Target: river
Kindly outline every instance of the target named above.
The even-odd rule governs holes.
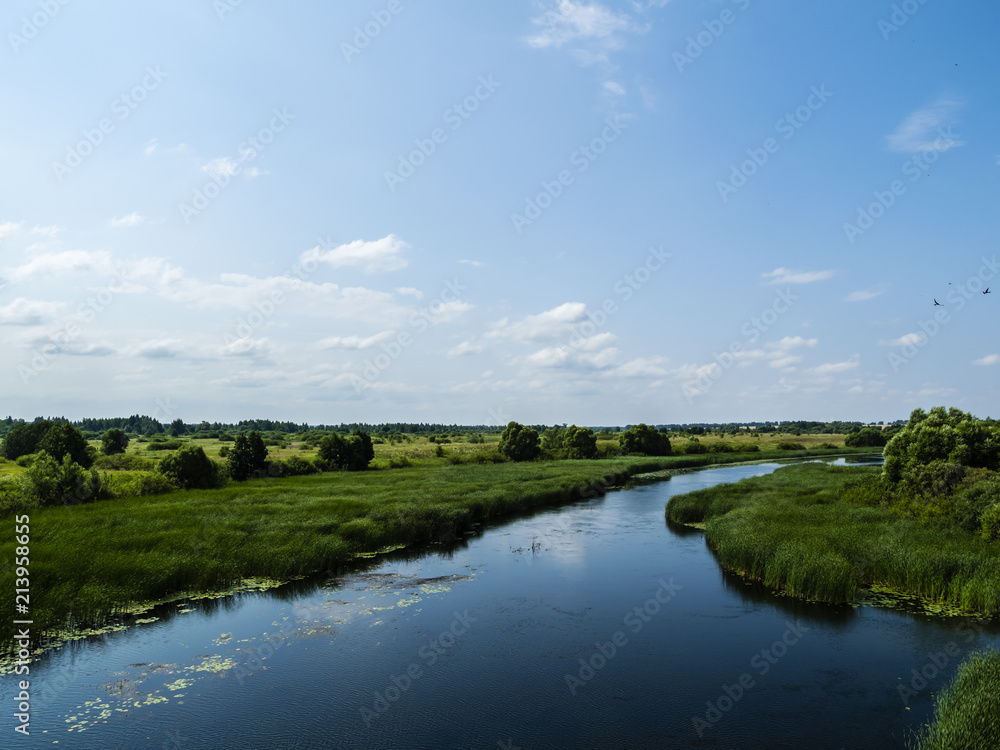
[[[966,618],[937,619],[895,608],[826,606],[782,598],[721,571],[699,532],[668,528],[663,509],[672,495],[770,472],[774,464],[701,470],[493,524],[458,544],[384,556],[363,565],[265,591],[164,605],[135,627],[75,642],[33,664],[30,739],[14,735],[12,717],[2,747],[186,750],[337,748],[463,748],[514,750],[582,748],[870,749],[905,748],[908,734],[931,715],[933,692],[946,685],[962,658],[977,647],[1000,646],[1000,631]],[[14,677],[2,676],[4,695],[14,695]]]

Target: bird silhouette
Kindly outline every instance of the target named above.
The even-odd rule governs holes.
[[[941,306],[941,302],[940,304],[935,298],[934,300],[934,306]]]
[[[983,294],[987,294],[991,293],[989,287],[987,287]]]

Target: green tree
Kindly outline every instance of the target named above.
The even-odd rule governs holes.
[[[77,429],[67,422],[57,422],[47,430],[38,445],[39,449],[44,451],[53,458],[61,462],[66,455],[70,456],[72,461],[85,468],[90,468],[95,458],[85,437]]]
[[[665,432],[661,432],[640,422],[624,432],[619,437],[619,442],[623,455],[640,454],[651,456],[665,456],[671,454],[671,446],[669,438]]]
[[[546,430],[541,437],[541,448],[549,455],[553,457],[559,457],[562,455],[566,430],[557,425]]]
[[[357,471],[366,469],[374,456],[374,448],[370,436],[360,430],[356,430],[347,440],[335,432],[324,437],[319,444],[319,457],[336,468]]]
[[[39,444],[46,432],[54,423],[45,419],[30,423],[19,423],[13,427],[3,440],[3,456],[9,460],[15,460],[21,456],[36,453],[39,449]]]
[[[570,459],[594,459],[597,455],[596,436],[592,430],[571,425],[565,432],[565,437],[563,441],[563,455]]]
[[[123,430],[116,428],[107,430],[102,438],[102,449],[105,455],[111,455],[124,453],[129,445],[130,440],[127,434]]]
[[[233,446],[228,450],[228,468],[230,477],[235,481],[246,481],[255,472],[253,451],[248,436],[243,431],[236,436]]]
[[[257,431],[252,431],[248,437],[248,441],[252,471],[256,472],[265,469],[268,451],[261,436]]]
[[[185,425],[182,419],[179,418],[172,421],[169,431],[170,435],[174,437],[178,437],[181,435],[183,435],[186,429]]]
[[[179,486],[184,489],[212,489],[223,485],[223,476],[217,463],[208,458],[201,446],[188,445],[160,461],[157,467],[157,471],[171,479]]]
[[[934,407],[929,413],[919,408],[913,411],[906,426],[887,443],[883,452],[885,457],[884,474],[891,482],[899,482],[910,472],[921,466],[925,466],[934,461],[942,461],[974,468],[1000,469],[1000,427],[997,423],[980,420],[956,408]]]
[[[536,459],[541,451],[538,433],[532,429],[511,420],[501,435],[498,447],[499,452],[512,461],[528,461]]]

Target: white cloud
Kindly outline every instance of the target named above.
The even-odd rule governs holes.
[[[210,161],[202,166],[202,171],[213,177],[234,176],[239,172],[240,165],[243,161],[227,157],[218,157]]]
[[[34,301],[19,297],[6,306],[0,306],[0,325],[34,326],[43,324],[53,319],[63,306],[62,302],[50,302]]]
[[[150,359],[171,359],[180,356],[184,348],[184,342],[177,339],[162,339],[145,342],[134,347],[131,353],[135,356]]]
[[[783,351],[789,351],[793,349],[804,347],[813,348],[817,346],[818,342],[817,338],[806,339],[800,336],[791,337],[787,336],[776,342],[770,342],[766,345],[771,348]]]
[[[881,295],[887,290],[884,287],[873,290],[859,290],[851,293],[843,300],[847,302],[860,302],[867,301]]]
[[[447,354],[450,357],[454,357],[481,353],[485,350],[485,346],[480,342],[476,342],[475,337],[471,339],[465,340],[448,351]]]
[[[523,341],[530,341],[566,337],[573,331],[573,325],[586,318],[586,304],[577,302],[568,302],[539,314],[527,316],[515,323],[511,323],[505,318],[495,324],[487,336],[496,338],[500,337]]]
[[[328,337],[318,342],[315,346],[319,349],[340,349],[361,350],[370,348],[385,340],[389,339],[395,335],[395,331],[387,330],[368,337],[361,337],[356,335]]]
[[[4,239],[9,235],[17,231],[21,228],[22,224],[13,222],[6,222],[4,223],[0,223],[0,240]]]
[[[896,339],[890,340],[881,340],[877,343],[881,346],[909,346],[921,344],[925,339],[923,335],[918,333],[913,332],[904,335]]]
[[[787,284],[803,284],[826,280],[834,276],[836,272],[832,270],[816,271],[805,272],[801,271],[795,271],[784,268],[777,268],[774,271],[762,274],[761,277],[770,280],[766,282],[770,285]]]
[[[110,225],[114,228],[129,227],[138,226],[144,222],[145,218],[136,212],[130,214],[122,217],[112,219]]]
[[[474,267],[481,267],[485,264],[480,261],[465,259],[460,259],[458,262],[462,264],[470,265]]]
[[[158,138],[154,138],[147,142],[143,149],[144,153],[148,156],[152,155],[157,149],[158,145]]]
[[[38,276],[45,276],[54,275],[58,273],[95,270],[109,271],[110,267],[110,255],[106,251],[88,252],[80,250],[73,250],[60,253],[40,255],[7,272],[7,281],[22,282]]]
[[[942,152],[964,144],[950,129],[957,121],[957,112],[962,102],[947,99],[943,99],[908,115],[892,134],[887,137],[887,146],[892,152],[915,153],[930,151]]]
[[[1000,364],[1000,354],[992,354],[984,357],[973,362],[973,365],[978,366],[991,366]]]
[[[253,339],[248,337],[244,337],[233,341],[220,349],[219,354],[223,357],[227,358],[240,357],[260,359],[268,356],[270,352],[270,348],[267,339]]]
[[[581,42],[596,42],[608,49],[616,49],[622,46],[618,33],[622,31],[630,31],[636,28],[628,15],[617,13],[599,3],[574,2],[574,0],[559,0],[554,6],[531,21],[540,28],[538,33],[525,39],[529,45],[536,48],[562,47],[567,44]]]
[[[605,93],[616,96],[624,96],[626,93],[626,89],[618,83],[614,81],[605,81],[602,86]]]
[[[400,255],[409,248],[408,243],[391,234],[381,239],[373,241],[359,240],[330,249],[325,249],[318,246],[305,252],[301,257],[302,262],[314,261],[325,263],[335,268],[345,266],[361,268],[366,273],[398,270],[407,267],[408,261]]]
[[[853,371],[859,367],[860,363],[860,355],[855,354],[848,360],[836,363],[827,363],[807,370],[808,373],[819,376],[825,376]]]
[[[40,235],[48,237],[53,237],[61,231],[61,227],[54,226],[35,226],[29,231],[33,235]]]
[[[648,358],[637,358],[616,367],[606,372],[605,376],[611,378],[638,378],[661,377],[668,375],[669,371],[663,366],[668,360],[659,356]]]
[[[787,370],[794,369],[793,366],[801,362],[803,357],[794,355],[792,356],[787,356],[772,360],[769,364],[770,367],[778,369],[783,369]]]
[[[424,295],[422,291],[412,287],[397,287],[395,290],[398,294],[412,296],[419,300],[423,299]]]

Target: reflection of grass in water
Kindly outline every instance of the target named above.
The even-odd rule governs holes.
[[[789,594],[816,601],[854,603],[859,587],[872,586],[917,595],[936,604],[992,614],[1000,612],[1000,547],[958,531],[935,530],[912,520],[894,517],[886,509],[858,506],[839,499],[846,485],[879,469],[805,464],[781,469],[770,475],[673,497],[666,508],[669,519],[681,523],[705,523],[707,541],[723,567]]]
[[[912,746],[916,750],[993,750],[1000,747],[1000,652],[994,651],[975,652],[960,666],[954,679],[937,697],[934,719],[924,730]]]

